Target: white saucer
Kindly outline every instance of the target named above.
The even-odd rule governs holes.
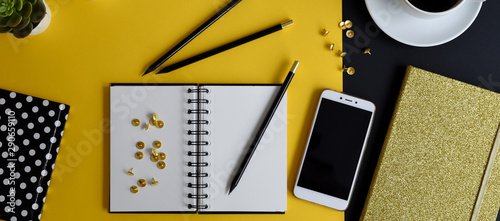
[[[464,32],[473,22],[477,16],[482,6],[482,2],[469,1],[456,10],[442,16],[436,18],[428,19],[419,18],[411,15],[402,8],[401,4],[404,4],[399,0],[365,0],[366,5],[369,12],[375,23],[379,26],[381,30],[394,39],[402,43],[413,46],[426,47],[434,46],[442,44],[452,40]]]

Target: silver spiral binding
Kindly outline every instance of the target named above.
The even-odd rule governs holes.
[[[209,154],[209,153],[205,151],[201,152],[195,151],[188,151],[188,154],[186,155],[191,156],[208,156]]]
[[[208,209],[208,205],[196,205],[188,204],[188,209]]]
[[[206,199],[208,198],[208,194],[199,194],[201,195],[193,194],[188,194],[188,198],[195,199]]]
[[[210,103],[209,99],[203,99],[201,94],[211,92],[205,88],[199,88],[195,89],[188,89],[187,93],[198,93],[197,99],[188,99],[187,104],[196,104],[196,109],[188,109],[187,113],[198,117],[194,119],[187,120],[187,124],[192,125],[196,125],[196,130],[187,130],[187,135],[194,136],[198,139],[188,141],[187,146],[196,146],[196,151],[188,151],[187,155],[196,158],[196,162],[188,162],[188,167],[194,167],[196,172],[191,172],[187,173],[188,177],[196,178],[196,183],[188,183],[187,186],[194,189],[196,193],[189,193],[187,197],[191,199],[196,199],[196,205],[188,204],[188,209],[207,209],[208,205],[202,203],[202,200],[209,198],[208,194],[204,194],[201,189],[208,188],[208,183],[202,183],[204,177],[208,177],[209,173],[203,172],[202,168],[210,165],[206,162],[203,162],[203,157],[209,155],[209,153],[205,151],[203,147],[209,145],[208,141],[203,140],[203,136],[209,135],[209,131],[202,129],[202,125],[207,125],[211,122],[203,119],[203,115],[209,114],[209,110],[201,108],[202,105]]]
[[[208,166],[208,162],[197,162],[199,163],[188,162],[188,166],[193,167],[206,167]]]
[[[190,135],[208,135],[209,133],[209,131],[196,131],[188,130],[187,134]]]
[[[188,187],[191,188],[208,188],[209,185],[207,184],[198,184],[188,183]]]
[[[188,99],[188,104],[197,103],[201,103],[208,104],[209,102],[209,100],[207,99]]]
[[[186,175],[189,177],[208,177],[209,175],[208,173],[200,172],[190,172]]]

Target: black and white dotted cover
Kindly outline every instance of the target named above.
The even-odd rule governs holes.
[[[20,220],[40,220],[43,206],[45,201],[50,180],[69,111],[69,106],[67,105],[18,93],[0,89],[0,197],[0,219],[9,221]]]

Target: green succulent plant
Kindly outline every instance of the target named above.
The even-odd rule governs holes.
[[[15,37],[19,38],[23,38],[29,35],[32,31],[35,26],[45,17],[46,13],[46,8],[44,2],[41,0],[0,0],[0,33],[12,33]]]

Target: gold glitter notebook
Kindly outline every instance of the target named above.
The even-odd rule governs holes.
[[[495,142],[500,122],[500,94],[410,66],[409,65],[401,90],[366,201],[361,220],[473,220],[472,216],[475,206],[479,220],[495,220],[500,206],[500,154],[492,150],[500,142]],[[485,174],[489,160],[491,175]],[[481,185],[485,191],[484,197],[480,197]],[[484,176],[488,183],[482,184]]]

